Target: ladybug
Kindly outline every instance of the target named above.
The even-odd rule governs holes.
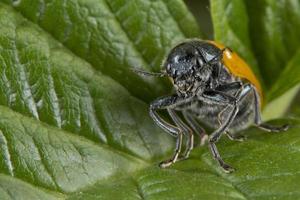
[[[232,140],[240,140],[234,134],[242,130],[253,124],[259,128],[269,132],[275,132],[286,131],[289,125],[275,126],[263,123],[261,119],[261,107],[263,98],[261,86],[258,80],[246,62],[234,52],[221,44],[214,41],[207,41],[192,39],[181,43],[174,47],[169,53],[163,63],[163,70],[158,73],[147,72],[137,69],[134,70],[139,74],[151,76],[169,77],[174,85],[174,93],[170,95],[157,98],[151,103],[149,112],[151,117],[158,126],[176,138],[176,147],[173,156],[169,159],[160,163],[160,167],[164,168],[169,166],[179,160],[187,159],[194,146],[194,137],[193,133],[199,133],[202,143],[208,138],[208,145],[213,157],[227,174],[235,169],[224,162],[217,149],[216,144],[224,133]],[[164,120],[156,111],[166,109],[174,124],[172,124]],[[215,130],[208,136],[205,131],[201,126],[202,123]],[[180,156],[182,145],[182,140],[185,135],[187,143],[185,152]],[[179,116],[180,112],[184,118],[184,122]]]

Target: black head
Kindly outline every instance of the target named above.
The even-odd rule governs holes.
[[[195,77],[194,75],[196,71],[197,65],[199,65],[197,59],[199,57],[199,53],[195,47],[191,44],[187,42],[179,45],[173,48],[169,54],[164,65],[166,71],[168,75],[169,76],[173,79],[176,89],[183,92],[186,91],[190,90],[193,85],[195,81]]]
[[[212,44],[206,41],[194,40],[189,40],[191,41],[184,42],[176,46],[171,50],[166,59],[163,65],[165,69],[161,72],[156,73],[144,71],[140,69],[133,69],[133,71],[142,75],[149,76],[155,76],[162,77],[167,76],[171,78],[178,93],[185,94],[183,95],[194,93],[203,87],[209,85],[209,80],[213,79],[212,75],[214,70],[214,66],[219,65],[222,58],[222,50],[221,50]]]
[[[178,92],[185,93],[195,89],[199,82],[207,82],[211,74],[212,68],[210,64],[211,57],[209,53],[211,49],[210,48],[212,45],[206,42],[198,41],[189,41],[180,44],[172,49],[167,58],[164,65],[167,75],[171,77],[174,81],[174,85]],[[218,55],[217,51],[212,53]]]

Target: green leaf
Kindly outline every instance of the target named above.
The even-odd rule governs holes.
[[[299,84],[300,80],[300,67],[299,69],[300,63],[300,48],[299,51],[294,56],[288,63],[283,72],[281,73],[279,78],[274,85],[269,95],[269,99],[272,100],[279,96],[280,96],[286,92],[287,91],[296,86]]]
[[[268,96],[268,101],[270,101],[269,106],[268,104],[264,111],[266,113],[264,117],[266,119],[273,119],[282,116],[288,109],[294,98],[297,94],[299,90],[300,86],[300,49],[288,63],[284,70],[280,75],[278,79],[274,84]]]
[[[152,122],[148,115],[147,105],[133,97],[121,86],[111,79],[97,72],[86,62],[73,55],[41,30],[16,14],[10,9],[2,5],[0,17],[1,30],[0,34],[1,46],[0,52],[2,56],[0,60],[1,66],[1,104],[7,106],[16,111],[47,123],[55,127],[61,128],[74,134],[83,136],[93,141],[106,143],[134,155],[149,159],[159,155],[162,151],[152,150],[152,146],[161,146],[161,150],[164,149],[169,140]]]
[[[153,98],[168,91],[166,81],[162,81],[156,78],[141,77],[130,70],[133,67],[140,67],[149,70],[159,71],[162,59],[172,46],[187,37],[200,37],[201,33],[195,21],[182,2],[178,0],[174,1],[164,0],[152,1],[142,0],[132,0],[128,1],[120,0],[103,0],[99,1],[95,0],[76,0],[68,1],[54,0],[49,3],[40,0],[20,1],[15,1],[5,0],[26,17],[36,23],[79,57],[87,61],[96,69],[108,75],[125,87],[134,95],[149,102],[149,98]]]
[[[1,172],[30,183],[34,185],[55,191],[66,192],[72,192],[94,182],[111,176],[116,174],[134,171],[145,165],[145,162],[140,159],[131,156],[114,148],[104,145],[98,145],[94,142],[57,129],[38,122],[34,120],[16,113],[10,109],[0,106],[1,115],[0,119],[1,157],[1,164],[0,166]]]
[[[266,83],[269,89],[275,83],[277,77],[281,77],[281,73],[290,61],[295,55],[299,49],[300,41],[299,35],[300,33],[300,1],[287,1],[281,0],[277,1],[269,0],[255,0],[253,1],[244,1],[246,5],[249,18],[249,24],[250,36],[254,53],[258,61],[260,69],[263,74]]]
[[[300,1],[274,1],[270,0],[256,1],[245,1],[250,19],[250,28],[256,31],[249,32],[253,45],[253,49],[268,87],[267,100],[272,102],[272,106],[269,107],[270,111],[276,109],[279,114],[274,113],[271,118],[282,116],[289,106],[298,90],[295,86],[299,81],[299,70],[298,70],[300,51],[299,47],[300,43],[300,14],[299,10],[300,6]],[[269,115],[270,117],[272,112],[271,111]],[[282,104],[278,104],[279,101]]]
[[[300,85],[297,85],[291,89],[287,91],[282,95],[269,103],[268,104],[264,109],[263,111],[263,115],[262,116],[264,120],[269,120],[278,118],[282,116],[286,113],[288,113],[288,109],[289,109],[293,101],[299,90],[300,86]]]
[[[297,88],[288,92],[291,89],[299,82],[298,65],[300,40],[298,36],[300,32],[300,14],[299,9],[300,5],[298,1],[274,1],[270,0],[256,1],[258,0],[250,1],[230,0],[220,1],[211,0],[212,17],[215,31],[215,39],[220,41],[237,51],[251,66],[260,79],[264,87],[265,102],[272,102],[265,107],[264,116],[265,119],[271,119],[283,116],[293,99],[297,91]]]
[[[164,80],[142,78],[130,71],[131,66],[139,66],[157,71],[164,55],[176,43],[184,38],[201,36],[201,32],[182,1],[178,0],[114,0],[90,0],[16,1],[2,0],[0,4],[0,173],[0,199],[198,199],[299,199],[299,128],[300,120],[288,121],[294,124],[288,132],[280,134],[267,134],[252,128],[243,133],[249,138],[245,143],[232,142],[224,137],[218,144],[223,158],[238,170],[232,174],[225,174],[211,157],[208,148],[196,148],[189,159],[175,164],[169,169],[159,169],[156,163],[171,156],[174,143],[171,137],[158,128],[148,115],[148,102],[152,97],[164,94],[168,91],[168,82]],[[249,8],[240,1],[225,2],[212,5],[214,22],[220,17],[216,12],[225,8],[229,10],[223,22],[215,25],[216,36],[223,42],[239,52],[258,73],[259,60],[254,57],[250,29],[244,22],[252,19],[243,12]],[[223,40],[221,30],[228,34]],[[276,123],[283,124],[285,120],[280,120]]]
[[[220,42],[234,50],[238,52],[241,57],[246,60],[254,71],[257,76],[261,79],[262,84],[263,84],[257,62],[252,52],[251,42],[249,36],[249,29],[248,24],[249,18],[246,12],[246,8],[244,2],[240,0],[222,0],[224,1],[211,0],[211,13],[213,22],[214,30],[214,39],[219,42]]]
[[[267,90],[271,87],[284,69],[287,64],[295,55],[299,49],[300,40],[299,36],[300,32],[300,11],[299,13],[300,3],[297,1],[289,1],[257,0],[251,1],[229,0],[221,1],[211,0],[212,17],[215,31],[215,39],[221,41],[235,50],[247,61],[257,74],[261,72],[262,79],[267,85]],[[255,60],[253,56],[255,54]]]
[[[117,174],[126,174],[148,165],[151,160],[156,159],[169,151],[173,145],[172,139],[154,125],[148,114],[148,106],[143,102],[130,95],[125,88],[110,78],[94,70],[90,64],[76,56],[68,50],[37,26],[33,24],[7,6],[0,4],[0,75],[0,101],[1,105],[0,109],[1,151],[0,168],[2,173],[9,175],[40,188],[63,193],[72,192],[101,180]]]
[[[59,193],[55,193],[44,189],[38,189],[29,184],[26,183],[19,180],[15,178],[12,178],[8,176],[1,174],[0,175],[0,200],[23,199],[46,200],[54,200],[61,199],[59,200],[65,199],[65,196]]]
[[[299,105],[300,99],[300,93],[298,93],[296,97],[295,97],[288,110],[288,115],[293,118],[297,118],[298,117],[299,119],[300,115],[300,103]]]
[[[300,197],[299,190],[299,164],[300,160],[299,153],[300,149],[299,130],[299,124],[285,133],[271,134],[253,129],[243,133],[249,138],[244,142],[239,143],[229,141],[225,139],[218,144],[221,153],[226,161],[233,165],[238,170],[231,174],[225,174],[216,164],[211,157],[210,153],[206,149],[198,149],[193,152],[190,159],[183,162],[177,163],[171,169],[163,170],[156,167],[151,167],[137,173],[130,177],[118,177],[96,184],[70,196],[70,199],[133,199],[172,199],[176,200],[185,199],[248,199],[297,199]],[[277,123],[283,123],[282,120]]]

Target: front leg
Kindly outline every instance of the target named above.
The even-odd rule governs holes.
[[[190,153],[194,146],[194,136],[192,131],[191,128],[186,125],[180,118],[173,109],[167,109],[170,116],[175,124],[182,130],[186,137],[186,149],[183,155],[177,160],[183,160],[188,158]]]
[[[173,156],[168,160],[164,161],[160,163],[160,167],[164,168],[169,166],[177,161],[182,145],[183,131],[181,127],[180,128],[180,123],[177,118],[174,114],[171,109],[182,103],[184,103],[187,99],[187,98],[176,96],[178,95],[174,95],[172,96],[163,97],[158,99],[157,99],[150,104],[150,112],[149,110],[150,115],[156,124],[164,130],[173,136],[176,137],[176,145]],[[172,125],[167,122],[158,115],[157,110],[159,110],[160,109],[168,109],[169,113],[171,117],[177,126]]]

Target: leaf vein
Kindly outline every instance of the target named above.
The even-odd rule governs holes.
[[[14,168],[12,164],[11,157],[9,150],[8,143],[6,138],[2,131],[0,129],[0,145],[1,145],[3,149],[2,148],[4,155],[3,154],[5,161],[5,162],[8,168],[8,170],[11,176],[14,176]]]
[[[42,153],[38,144],[38,143],[34,137],[30,137],[32,138],[32,141],[37,151],[42,164],[43,164],[45,170],[49,176],[50,177],[51,177],[53,184],[54,182],[55,189],[60,189],[52,172],[51,172],[47,162],[44,158],[43,153]],[[27,133],[28,132],[27,128],[23,124],[23,126]]]
[[[17,45],[16,43],[17,39],[16,37],[12,43],[14,50],[15,53],[14,54],[15,67],[19,68],[16,70],[19,72],[18,76],[19,80],[18,81],[20,85],[20,90],[21,97],[30,113],[37,119],[39,119],[39,115],[37,110],[37,106],[33,97],[30,84],[29,84],[24,64],[22,64],[20,60],[20,56],[18,50]]]

